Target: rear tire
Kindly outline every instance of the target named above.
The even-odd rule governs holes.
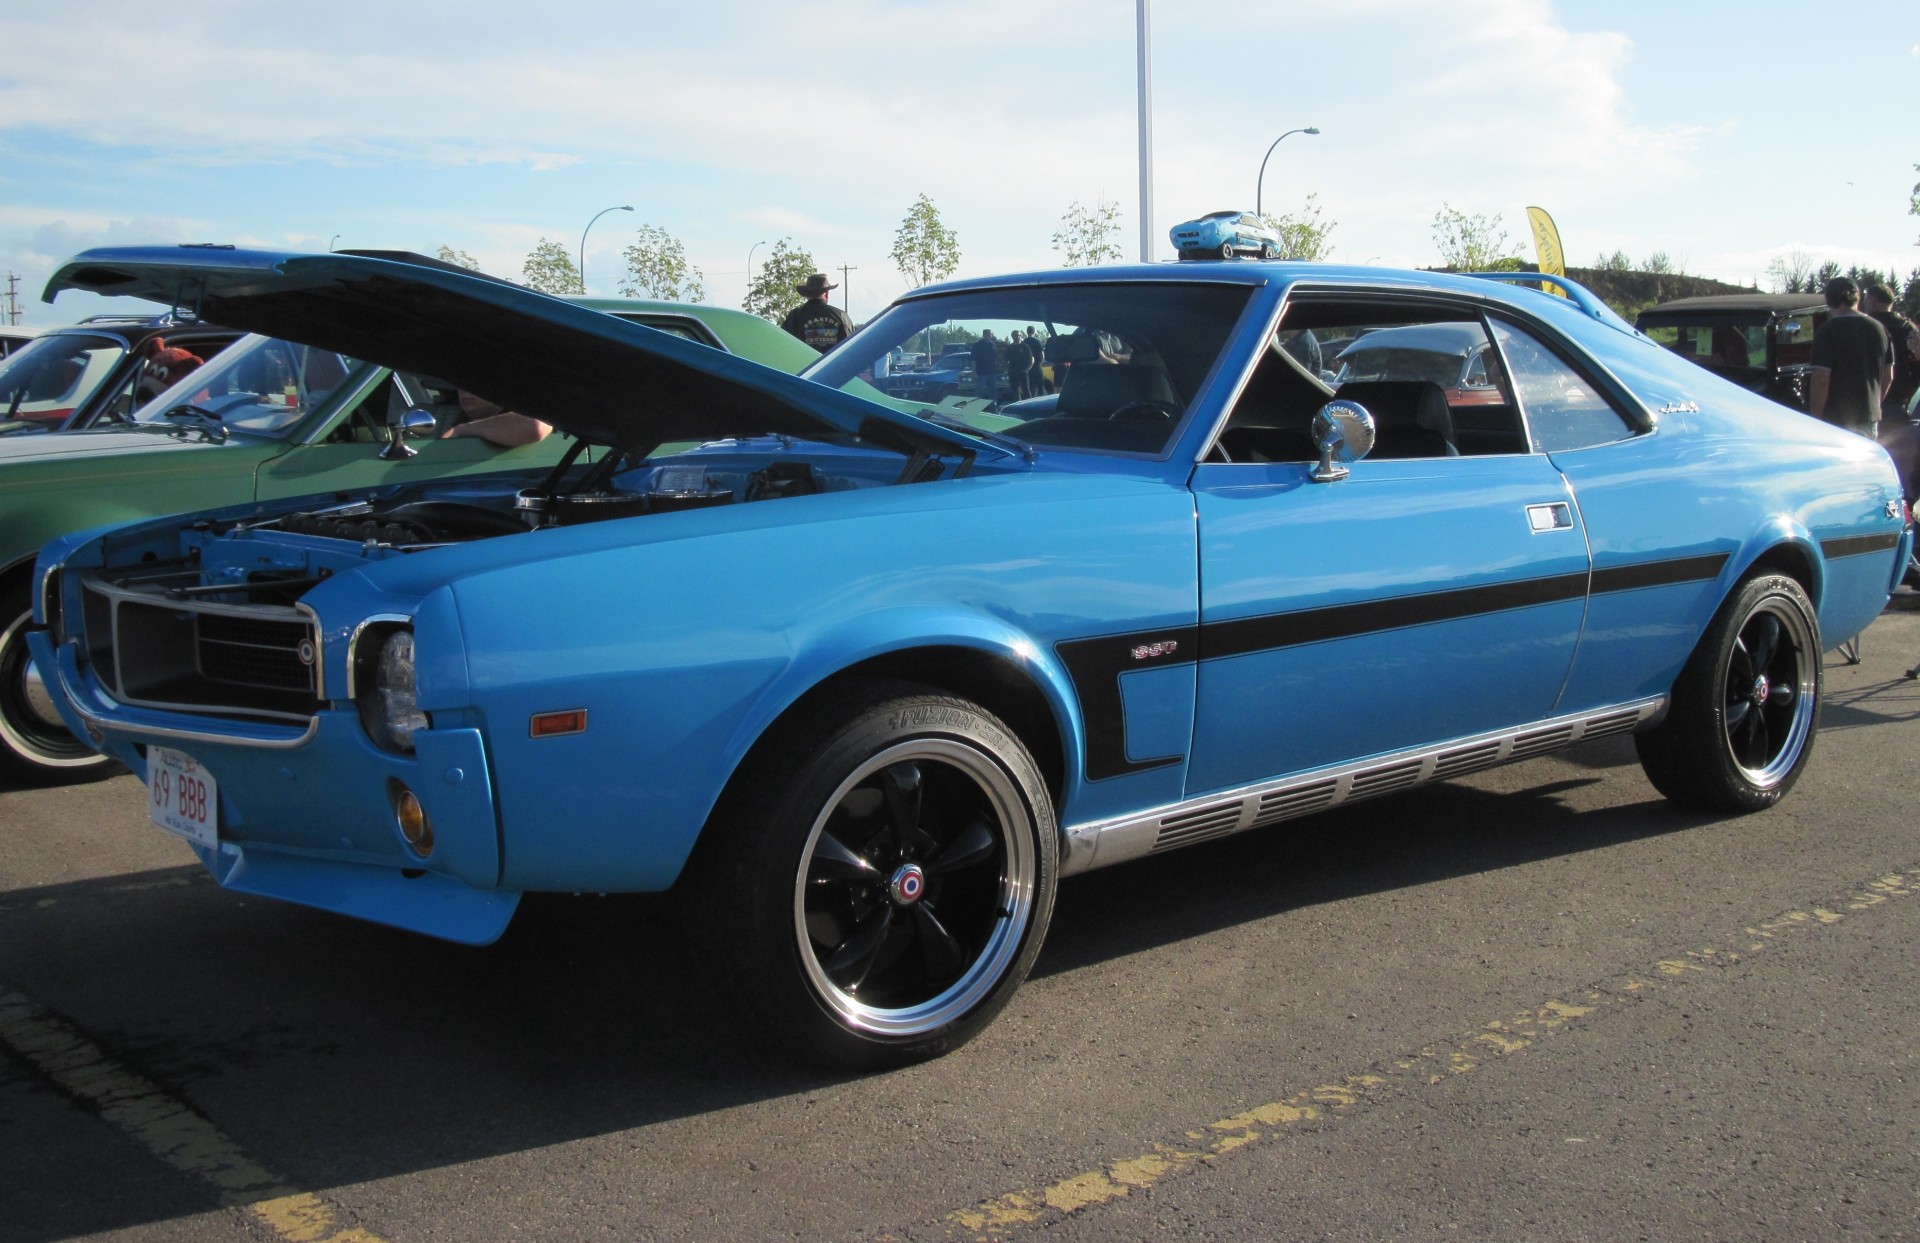
[[[24,575],[0,589],[0,780],[31,786],[48,786],[97,779],[112,771],[113,761],[75,737],[54,714],[48,690],[33,672],[24,634],[31,624],[29,581]]]
[[[1235,257],[1236,253],[1234,246],[1231,242],[1223,242],[1220,246],[1218,251],[1220,259],[1231,259]]]
[[[1667,717],[1657,728],[1635,735],[1640,760],[1653,785],[1672,801],[1703,811],[1745,813],[1772,807],[1793,787],[1810,756],[1818,724],[1822,651],[1816,614],[1801,584],[1778,573],[1759,573],[1742,582],[1716,614],[1674,686]]]
[[[690,927],[764,1033],[838,1067],[877,1069],[940,1056],[974,1036],[1003,1008],[1029,972],[1049,924],[1058,870],[1057,832],[1048,790],[1029,752],[1004,724],[976,704],[909,685],[871,683],[834,697],[779,731],[745,766],[706,831],[683,888]]]

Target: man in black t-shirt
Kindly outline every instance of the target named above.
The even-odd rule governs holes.
[[[1830,312],[1828,320],[1816,332],[1812,346],[1809,412],[1818,418],[1871,437],[1876,436],[1881,410],[1881,396],[1892,382],[1892,349],[1882,326],[1858,310],[1859,292],[1853,280],[1840,276],[1828,282],[1822,292]]]
[[[1865,314],[1880,324],[1887,334],[1894,355],[1892,384],[1882,393],[1882,420],[1904,420],[1909,402],[1920,383],[1920,366],[1905,345],[1914,330],[1912,323],[1893,310],[1895,300],[1893,292],[1886,284],[1877,282],[1867,286],[1862,294],[1862,306]]]
[[[984,329],[980,338],[969,348],[975,364],[975,395],[992,400],[998,396],[998,348],[991,329]]]
[[[828,352],[852,335],[852,325],[846,313],[825,300],[827,293],[838,286],[829,283],[825,274],[815,273],[795,288],[806,300],[787,315],[781,325],[784,330],[823,354]]]

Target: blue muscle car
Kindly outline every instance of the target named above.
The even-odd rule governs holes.
[[[1280,236],[1255,213],[1242,211],[1220,211],[1174,226],[1170,231],[1170,238],[1180,259],[1230,259],[1238,257],[1272,258],[1280,253]]]
[[[1821,652],[1863,629],[1884,606],[1911,537],[1894,469],[1881,448],[1722,382],[1640,336],[1577,286],[1566,299],[1471,277],[1306,265],[1168,265],[1061,271],[915,290],[800,379],[506,284],[369,256],[98,250],[75,259],[53,283],[168,299],[187,289],[209,317],[447,381],[572,432],[581,450],[539,470],[352,490],[73,535],[42,553],[31,648],[69,724],[147,780],[152,819],[189,840],[220,884],[470,943],[496,939],[526,891],[680,891],[695,935],[765,1031],[844,1064],[877,1066],[945,1052],[991,1020],[1035,961],[1061,878],[1610,735],[1632,734],[1655,786],[1688,806],[1741,814],[1781,800],[1807,765],[1821,691]],[[856,380],[882,354],[940,326],[1003,337],[1026,324],[1103,342],[1067,372],[1053,407],[1001,433],[863,398]],[[1385,360],[1335,388],[1288,345],[1307,332],[1330,353],[1373,332],[1443,324],[1489,360],[1459,426],[1446,387]]]

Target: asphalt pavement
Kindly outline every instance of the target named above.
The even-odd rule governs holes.
[[[1920,599],[1905,595],[1866,633],[1861,666],[1828,663],[1823,725],[1809,769],[1786,803],[1760,816],[1721,819],[1674,810],[1643,779],[1623,738],[1069,880],[1034,976],[994,1026],[947,1059],[893,1074],[842,1078],[784,1064],[717,999],[661,899],[530,898],[500,945],[474,950],[221,891],[146,814],[142,788],[128,776],[61,790],[0,792],[0,1240],[93,1239],[368,1243],[450,1239],[1659,1239],[1920,1238],[1920,989],[1913,948],[1920,933],[1920,685],[1901,676],[1920,656]]]

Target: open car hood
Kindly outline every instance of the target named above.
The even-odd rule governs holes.
[[[429,374],[594,443],[644,451],[669,441],[721,439],[771,433],[805,437],[844,432],[903,452],[940,447],[1003,457],[991,443],[710,347],[464,269],[403,252],[281,253],[206,246],[99,248],[77,255],[53,275],[43,296],[47,302],[66,289],[140,298],[193,311],[204,320],[335,351],[399,370]]]

